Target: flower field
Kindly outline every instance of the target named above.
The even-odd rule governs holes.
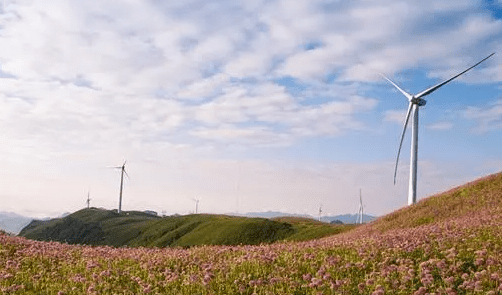
[[[375,222],[338,235],[306,242],[280,242],[269,245],[247,246],[198,246],[191,248],[117,248],[102,246],[85,246],[36,241],[0,234],[0,290],[5,294],[502,294],[502,215],[500,210],[502,175],[499,174],[461,188],[422,201],[414,207],[397,211],[415,221],[404,227],[399,222],[401,214],[383,217]],[[459,210],[460,215],[449,215],[441,210]],[[417,208],[430,208],[425,211],[417,213]],[[448,202],[464,206],[449,206]]]

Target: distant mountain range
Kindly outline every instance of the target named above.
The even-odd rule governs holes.
[[[0,212],[0,230],[2,230],[10,233],[17,234],[27,225],[29,224],[32,219],[32,218],[20,215],[15,213],[9,212]]]
[[[274,211],[269,211],[265,212],[251,212],[243,214],[228,214],[233,215],[249,217],[273,218],[285,216],[292,217],[302,217],[311,218],[317,220],[318,218],[308,215],[292,214]],[[351,224],[356,223],[358,216],[357,214],[342,214],[344,215],[328,216],[322,216],[321,221],[329,223],[335,220],[339,220],[345,224]],[[369,215],[363,214],[363,222],[369,222],[377,218],[377,217]]]

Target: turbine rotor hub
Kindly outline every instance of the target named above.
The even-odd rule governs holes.
[[[414,98],[416,97],[412,98],[411,103],[416,104],[420,107],[426,105],[426,100],[419,98]]]

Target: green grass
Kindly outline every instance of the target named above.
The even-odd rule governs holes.
[[[355,225],[344,225],[330,224],[322,222],[312,219],[308,218],[296,217],[278,217],[271,220],[290,223],[294,226],[294,233],[286,237],[284,240],[289,241],[303,241],[315,239],[333,235],[342,233],[351,230],[357,226]]]
[[[118,213],[113,211],[92,208],[78,211],[64,218],[47,221],[35,221],[22,230],[19,235],[25,237],[36,240],[65,242],[71,244],[76,244],[121,246],[170,247],[176,246],[187,247],[198,245],[254,245],[264,243],[272,243],[279,240],[300,241],[319,238],[343,232],[349,230],[352,226],[332,225],[305,218],[287,217],[274,219],[237,217],[233,216],[206,214],[180,216],[160,217],[136,211]]]
[[[491,210],[494,214],[498,214],[502,213],[502,173],[497,173],[452,189],[446,192],[423,199],[413,206],[407,206],[380,218],[371,223],[371,227],[380,231],[403,228],[410,228],[443,221],[461,216],[477,213],[484,210]]]
[[[131,242],[131,246],[153,246],[157,247],[172,246],[217,245],[231,245],[246,244],[250,245],[264,243],[270,243],[283,238],[292,233],[294,230],[291,224],[277,222],[261,218],[246,218],[221,215],[201,214],[193,215],[163,218],[154,222],[150,222],[144,232]]]
[[[33,241],[18,237],[11,237],[0,233],[0,294],[7,294],[215,294],[366,294],[483,294],[494,295],[502,293],[502,242],[501,175],[497,174],[421,201],[416,205],[401,209],[372,223],[356,227],[345,226],[347,232],[320,239],[304,242],[280,241],[269,245],[243,246],[207,246],[155,248],[136,247],[132,248],[92,247]],[[105,224],[111,228],[118,228],[122,225],[134,228],[142,232],[129,243],[146,238],[145,243],[177,243],[194,244],[189,239],[191,234],[197,242],[209,237],[203,234],[212,231],[214,239],[224,239],[227,232],[234,231],[232,235],[238,238],[240,233],[256,232],[261,237],[268,236],[272,239],[281,239],[281,234],[293,231],[285,239],[317,230],[325,231],[325,225],[314,220],[293,218],[278,218],[274,220],[248,219],[218,215],[193,215],[165,218],[146,216],[143,220],[141,213],[118,215],[112,212],[98,212],[96,219],[91,218],[92,212],[80,212],[71,218],[78,219],[79,214],[88,219],[77,222],[60,220],[51,221],[75,225],[75,230],[96,229],[95,224]],[[49,229],[44,221],[29,226],[30,231],[42,226]],[[268,227],[275,229],[275,236],[265,232]],[[110,229],[103,225],[104,232]]]

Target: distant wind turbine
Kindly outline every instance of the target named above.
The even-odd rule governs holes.
[[[91,201],[90,196],[90,190],[88,190],[88,194],[86,203],[87,205],[87,209],[91,208],[90,207],[90,199]]]
[[[360,204],[358,214],[358,219],[357,223],[362,224],[363,222],[363,206],[362,199],[361,188],[360,190]]]
[[[191,199],[196,203],[195,214],[199,213],[198,212],[198,208],[199,200],[194,198]]]
[[[412,123],[412,135],[410,167],[409,189],[408,198],[408,206],[416,203],[417,170],[418,139],[418,119],[419,107],[425,106],[426,101],[422,98],[432,93],[438,89],[456,78],[470,70],[494,55],[496,53],[493,53],[488,56],[479,62],[460,73],[444,81],[422,91],[417,94],[413,95],[405,91],[391,80],[382,74],[381,75],[404,95],[408,99],[409,103],[399,147],[396,161],[394,177],[394,185],[396,182],[396,177],[399,158],[404,137],[410,116],[413,112]]]
[[[118,166],[112,167],[111,168],[121,169],[121,178],[120,187],[119,198],[119,202],[118,213],[121,213],[122,197],[123,187],[124,173],[127,177],[128,175],[126,171],[125,170],[125,166],[126,162],[125,160],[122,166]]]
[[[321,221],[322,211],[322,203],[319,208],[319,216],[318,220]]]

